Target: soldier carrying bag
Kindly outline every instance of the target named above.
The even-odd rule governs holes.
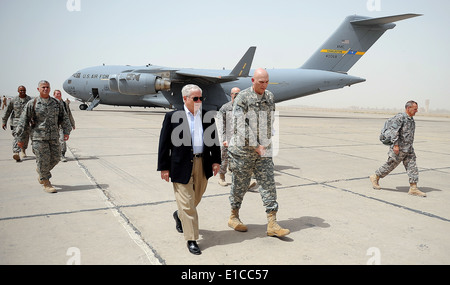
[[[396,138],[398,133],[402,127],[404,122],[404,118],[403,113],[400,113],[386,120],[386,121],[383,128],[382,129],[379,138],[381,142],[385,145],[391,145],[395,142],[393,140]],[[401,114],[401,122],[399,122],[398,118],[397,117]]]

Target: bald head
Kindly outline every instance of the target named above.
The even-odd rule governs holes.
[[[263,95],[268,85],[269,81],[269,76],[266,70],[262,68],[257,68],[259,69],[256,69],[252,78],[252,82],[254,91],[258,94]]]
[[[267,71],[263,68],[259,68],[255,70],[254,73],[253,77],[255,78],[256,77],[268,77],[268,75]]]

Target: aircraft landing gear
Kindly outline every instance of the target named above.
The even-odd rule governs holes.
[[[79,106],[80,110],[86,110],[88,107],[88,105],[86,104],[80,104]]]

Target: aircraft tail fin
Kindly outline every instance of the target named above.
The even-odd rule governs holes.
[[[234,68],[229,75],[231,77],[246,77],[250,74],[249,73],[252,63],[256,49],[256,47],[252,45],[247,51],[238,63]]]
[[[330,71],[346,73],[388,29],[392,29],[396,26],[393,22],[402,20],[422,15],[418,14],[404,14],[392,16],[376,18],[372,18],[360,16],[348,16],[338,28],[328,39],[305,63],[301,68],[304,69],[313,69]]]

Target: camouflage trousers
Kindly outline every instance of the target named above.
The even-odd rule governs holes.
[[[398,155],[393,152],[392,147],[388,154],[388,161],[377,170],[375,172],[380,178],[384,178],[386,176],[393,170],[402,162],[404,166],[409,177],[409,183],[417,183],[419,179],[419,175],[418,168],[416,162],[416,156],[413,150],[409,152],[404,152],[400,151]]]
[[[262,199],[263,205],[268,213],[272,211],[278,211],[277,195],[276,190],[274,176],[274,166],[272,157],[261,157],[255,153],[254,155],[244,156],[239,156],[229,152],[229,167],[232,172],[232,182],[230,194],[230,198],[229,198],[232,209],[240,209],[244,196],[247,191],[253,174],[259,185],[259,191]]]
[[[59,141],[61,148],[61,153],[64,157],[67,149],[66,142],[64,139],[64,133],[62,128],[60,126],[59,131]]]
[[[21,152],[21,148],[18,146],[19,138],[17,135],[15,127],[12,131],[13,141],[13,153],[17,153]],[[28,147],[28,144],[30,136],[30,131],[25,131],[24,135],[23,148],[25,151]]]
[[[228,163],[228,148],[229,147],[221,146],[221,164],[219,172],[219,174],[225,174],[227,173]]]
[[[47,180],[51,178],[51,174],[50,171],[59,163],[61,154],[60,148],[60,144],[58,140],[49,140],[47,141],[33,140],[32,143],[33,152],[36,157],[37,171],[39,176],[41,180]]]

